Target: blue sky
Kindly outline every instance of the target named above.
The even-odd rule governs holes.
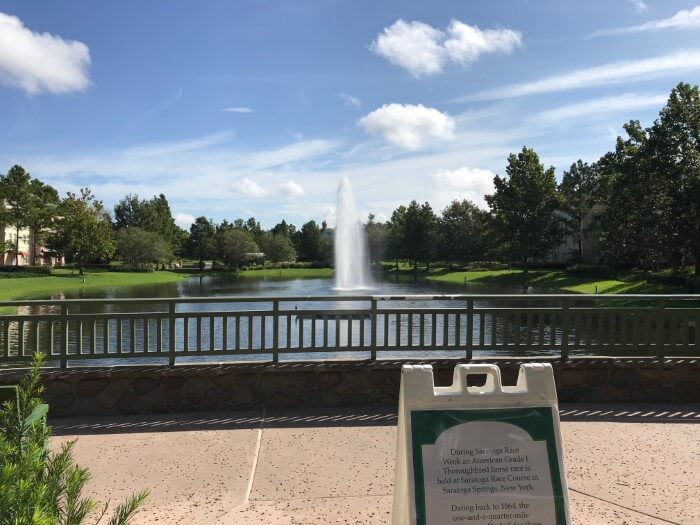
[[[526,145],[536,149],[545,163],[556,166],[558,174],[578,158],[593,161],[612,148],[624,122],[634,117],[649,126],[672,88],[679,80],[697,84],[700,76],[700,2],[621,0],[579,2],[519,0],[490,2],[321,0],[102,2],[0,1],[0,171],[18,163],[62,192],[88,186],[110,207],[127,192],[146,197],[165,192],[181,226],[200,214],[216,219],[256,216],[268,228],[284,217],[299,225],[309,219],[334,221],[335,191],[342,175],[350,179],[362,209],[384,218],[400,203],[429,200],[438,211],[454,198],[468,198],[483,206],[483,194],[491,192],[493,175],[504,173],[507,155]]]

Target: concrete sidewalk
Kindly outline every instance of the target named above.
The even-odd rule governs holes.
[[[224,524],[384,524],[390,521],[395,453],[396,417],[393,411],[360,408],[344,410],[283,411],[173,416],[168,415],[114,419],[52,420],[55,435],[51,440],[52,448],[76,437],[75,456],[78,463],[89,468],[93,476],[87,491],[100,500],[114,502],[144,487],[152,492],[147,504],[134,520],[135,524],[169,523]],[[700,406],[611,407],[605,406],[562,406],[562,432],[573,522],[577,524],[700,524]]]

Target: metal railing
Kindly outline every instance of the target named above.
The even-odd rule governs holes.
[[[124,364],[126,359],[157,358],[172,365],[178,360],[200,355],[216,359],[236,356],[270,361],[342,357],[367,359],[441,356],[471,359],[475,354],[516,356],[545,355],[566,358],[577,355],[700,356],[700,295],[453,295],[361,296],[155,298],[143,299],[103,299],[0,302],[0,318],[0,366],[18,366],[30,359],[37,350],[65,367],[80,361],[102,359],[105,364]]]

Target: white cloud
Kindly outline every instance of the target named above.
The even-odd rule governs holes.
[[[476,61],[481,55],[491,53],[510,53],[513,49],[522,45],[522,38],[519,32],[508,29],[481,29],[453,19],[445,32],[418,21],[407,22],[400,19],[382,31],[371,45],[370,49],[394,64],[407,69],[414,77],[436,74],[441,72],[446,63],[451,61],[466,64]]]
[[[448,29],[449,38],[444,43],[445,51],[452,60],[462,63],[470,63],[476,61],[481,54],[496,53],[508,54],[515,48],[522,45],[522,38],[519,32],[508,29],[490,29],[482,30],[475,26],[471,26],[453,19]]]
[[[494,192],[493,182],[495,175],[492,171],[485,169],[462,167],[454,170],[443,170],[433,173],[431,177],[433,183],[434,193],[433,200],[435,209],[439,210],[445,207],[453,200],[468,199],[482,209],[488,209],[484,196]]]
[[[291,198],[297,198],[305,194],[305,192],[302,186],[292,180],[281,183],[278,188],[279,192]]]
[[[357,108],[361,107],[362,103],[360,99],[358,98],[343,92],[339,92],[338,96],[345,101],[346,105],[352,106],[356,108]]]
[[[455,121],[450,116],[433,108],[428,108],[422,105],[398,104],[392,103],[375,110],[358,121],[368,134],[380,135],[387,141],[404,149],[411,150],[423,149],[431,140],[451,140],[454,136]]]
[[[269,192],[255,181],[246,177],[231,183],[230,188],[236,193],[242,196],[250,198],[259,198],[267,196]]]
[[[36,33],[25,27],[19,18],[2,13],[0,13],[0,82],[19,88],[32,95],[43,92],[62,93],[85,90],[90,84],[87,68],[90,64],[89,48],[82,42],[69,40],[47,33]]]
[[[176,225],[186,230],[189,230],[190,226],[194,223],[195,219],[193,215],[186,213],[179,212],[174,214],[174,220]]]
[[[512,84],[490,90],[484,91],[458,98],[456,101],[494,100],[570,90],[603,85],[607,85],[678,74],[693,71],[700,69],[700,50],[678,52],[646,59],[614,62],[588,68],[575,70],[529,82]]]
[[[632,4],[638,12],[643,12],[647,10],[648,8],[646,4],[643,0],[628,0],[628,2]]]
[[[583,117],[588,117],[601,114],[607,114],[653,106],[659,107],[664,105],[667,100],[667,95],[660,94],[656,95],[650,94],[644,94],[626,93],[621,95],[600,98],[557,107],[552,109],[541,112],[533,117],[539,121],[547,123],[556,123],[561,121]]]
[[[235,106],[231,107],[227,107],[222,109],[222,111],[226,112],[237,113],[252,113],[254,110],[248,107],[238,106]]]
[[[608,29],[596,31],[587,36],[591,38],[614,35],[654,31],[658,31],[668,29],[691,29],[700,27],[700,6],[697,6],[692,9],[679,11],[674,15],[668,18],[654,20],[641,24],[632,26]]]

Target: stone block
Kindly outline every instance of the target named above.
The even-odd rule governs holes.
[[[234,384],[238,387],[244,387],[248,388],[256,386],[258,382],[258,375],[254,373],[242,372],[244,373],[236,373],[234,379]]]
[[[202,397],[202,408],[206,410],[211,410],[217,407],[219,403],[219,395],[215,389],[211,388],[206,391]]]
[[[187,383],[187,387],[189,391],[196,391],[200,393],[203,393],[210,388],[214,388],[215,386],[213,379],[213,377],[207,376],[193,376],[191,377],[187,377],[186,381]]]
[[[74,391],[74,384],[67,380],[56,379],[58,380],[51,380],[45,381],[45,391],[47,396],[51,397],[56,395],[70,392],[73,393]],[[14,382],[9,384],[15,384]]]
[[[291,384],[291,377],[289,372],[263,372],[260,377],[260,386],[263,392],[271,392],[290,389]]]
[[[369,374],[367,370],[351,369],[344,374],[343,383],[347,386],[350,391],[368,393],[373,390]]]
[[[165,375],[160,377],[160,381],[166,389],[179,389],[184,385],[186,381],[184,377],[176,375]]]
[[[299,396],[301,403],[302,407],[318,407],[321,402],[321,393],[317,390],[309,390],[300,392]]]
[[[316,372],[310,371],[297,371],[295,372],[291,372],[291,379],[294,385],[303,389],[312,389],[316,387],[317,383],[317,377]]]
[[[227,402],[231,402],[233,399],[235,394],[235,390],[231,387],[224,387],[219,390],[219,396],[221,400]]]
[[[674,397],[674,391],[672,387],[663,387],[658,389],[648,392],[647,399],[651,402],[665,403],[673,401]]]
[[[78,381],[76,387],[76,392],[79,397],[92,397],[109,386],[110,382],[108,378],[104,377],[96,377],[94,378],[83,378]]]
[[[175,410],[179,408],[183,401],[184,396],[180,390],[174,389],[167,389],[165,392],[165,398],[166,406],[171,410]]]
[[[686,381],[677,384],[675,388],[676,395],[679,401],[686,403],[693,403],[700,402],[700,386],[696,383],[690,381]]]
[[[636,370],[631,368],[618,368],[611,371],[609,382],[611,386],[622,389],[629,390],[639,385],[639,376]]]
[[[391,384],[400,385],[401,377],[401,370],[399,369],[389,369],[387,370],[386,371],[386,375],[388,380]]]
[[[318,388],[322,391],[331,389],[342,382],[342,377],[340,373],[335,371],[323,371],[318,374]]]
[[[234,402],[236,406],[243,407],[249,407],[253,405],[255,400],[255,396],[250,388],[241,388],[235,393],[234,398]]]
[[[202,397],[201,393],[197,392],[188,392],[185,398],[189,406],[194,407],[198,407],[201,403],[201,399]]]
[[[214,376],[214,383],[218,390],[229,388],[233,387],[234,381],[234,374],[232,373],[223,374]]]
[[[158,389],[161,383],[156,379],[151,377],[140,377],[133,380],[133,389],[135,393],[139,396],[143,396]]]
[[[59,412],[64,413],[70,409],[73,405],[75,400],[75,395],[71,392],[68,392],[61,394],[48,398],[48,403],[50,408]]]
[[[599,387],[607,384],[609,376],[609,368],[589,368],[585,374],[585,381],[589,387]]]
[[[387,383],[387,378],[384,369],[376,369],[371,371],[370,375],[371,383],[374,385],[383,385]]]
[[[104,390],[95,395],[95,399],[101,408],[109,410],[114,408],[116,405],[118,397],[114,391],[108,390]]]
[[[561,376],[560,382],[562,386],[567,387],[577,387],[581,386],[585,384],[585,371],[580,368],[565,368],[561,370]]]
[[[140,398],[133,392],[128,390],[121,393],[118,399],[117,406],[120,412],[126,414],[136,414],[141,412],[144,407],[142,402]]]
[[[266,407],[271,408],[297,408],[301,406],[300,401],[292,397],[285,392],[277,391],[272,393],[266,398],[265,403]]]

